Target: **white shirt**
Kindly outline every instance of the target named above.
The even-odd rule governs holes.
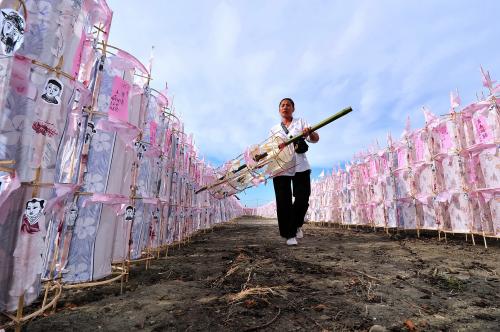
[[[302,133],[303,129],[309,127],[306,121],[300,118],[292,118],[292,121],[287,128],[289,132],[287,135],[281,126],[281,122],[271,128],[270,136],[279,136],[285,139],[291,138]],[[300,154],[294,152],[294,157],[287,168],[289,169],[279,175],[288,176],[294,176],[296,172],[303,172],[310,169],[310,165],[307,159],[306,153]],[[306,140],[311,143],[312,143],[309,137]]]

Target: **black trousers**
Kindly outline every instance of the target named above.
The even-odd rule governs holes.
[[[310,175],[311,171],[308,170],[303,172],[298,172],[293,176],[278,176],[273,179],[273,183],[275,192],[277,213],[280,235],[288,239],[296,236],[297,228],[302,227],[307,210],[309,206],[309,197],[311,192]],[[295,199],[292,204],[292,194]],[[293,193],[292,190],[292,184],[293,186]]]

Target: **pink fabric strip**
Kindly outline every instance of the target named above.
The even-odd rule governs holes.
[[[45,211],[49,212],[55,209],[59,209],[63,206],[64,202],[67,198],[75,193],[81,186],[77,184],[67,184],[55,183],[54,186],[56,194],[56,197],[49,200],[46,206]]]
[[[458,92],[454,93],[456,92],[451,91],[450,94],[450,103],[451,109],[452,109],[456,108],[460,106],[461,102]]]
[[[490,107],[491,103],[490,101],[479,101],[481,102],[473,103],[465,107],[462,111],[462,115],[469,116],[473,113],[479,111],[487,109]]]
[[[142,202],[145,204],[149,204],[156,205],[159,203],[159,199],[157,198],[142,198]]]
[[[493,89],[493,84],[497,82],[496,81],[492,81],[490,77],[490,75],[488,71],[486,71],[481,67],[482,80],[483,86],[491,90]]]
[[[162,154],[162,152],[158,147],[154,146],[149,146],[147,151],[146,151],[144,155],[147,157],[152,158],[157,158],[161,156]]]
[[[485,201],[489,203],[492,199],[499,196],[500,194],[500,188],[485,188],[481,189],[478,189],[471,192],[474,193],[479,193],[485,200]]]
[[[111,121],[112,120],[101,119],[98,123],[96,127],[101,130],[112,132],[116,132],[121,139],[124,143],[129,144],[137,137],[140,132],[139,128],[127,122]]]
[[[82,120],[81,113],[78,113],[72,112],[68,114],[68,121],[67,132],[68,136],[72,137],[76,137],[79,130],[79,124],[80,124]]]
[[[415,198],[421,203],[425,205],[427,205],[429,204],[429,200],[433,197],[434,197],[433,195],[417,194]]]
[[[127,62],[121,61],[118,63],[124,67],[120,69],[137,69],[141,71],[145,76],[149,76],[149,72],[143,64],[135,57],[127,52],[122,50],[118,50],[117,54],[115,55],[122,59],[127,60]],[[127,67],[127,63],[128,61],[128,65]]]
[[[78,77],[79,72],[83,54],[84,48],[85,43],[87,39],[86,31],[82,31],[79,43],[73,59],[73,63],[71,73],[74,77]]]
[[[24,96],[33,100],[36,98],[37,90],[36,85],[32,83],[30,79],[31,61],[27,58],[17,55],[16,55],[13,63],[10,81],[10,85],[13,90],[18,94]]]
[[[480,152],[486,149],[494,147],[498,147],[498,144],[494,143],[487,144],[483,143],[479,143],[469,146],[468,148],[464,149],[465,152],[470,153],[474,156],[478,155]]]
[[[109,205],[126,204],[130,202],[130,198],[128,196],[116,194],[110,194],[94,193],[94,194],[86,199],[83,204],[83,207],[85,207],[89,204],[94,203],[101,203],[107,205]]]

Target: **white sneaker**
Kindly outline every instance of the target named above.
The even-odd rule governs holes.
[[[287,239],[286,244],[290,246],[295,245],[299,244],[298,243],[295,237]]]
[[[300,226],[297,230],[296,234],[296,238],[299,239],[303,238],[304,234],[303,236],[303,232]]]

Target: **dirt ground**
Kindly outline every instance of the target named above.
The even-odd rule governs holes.
[[[384,331],[373,325],[380,325],[391,331],[500,331],[500,241],[489,239],[489,249],[484,249],[481,238],[476,237],[477,246],[465,241],[465,236],[448,236],[447,242],[438,241],[436,234],[418,237],[404,233],[388,235],[382,231],[374,232],[370,229],[347,229],[335,227],[322,227],[312,224],[305,225],[305,236],[296,247],[288,247],[279,236],[276,221],[242,218],[234,222],[219,226],[212,231],[194,236],[189,244],[170,249],[167,258],[154,261],[147,272],[142,264],[134,267],[124,293],[120,295],[120,283],[81,291],[67,292],[54,315],[36,319],[24,327],[26,331],[270,331],[369,331]]]

